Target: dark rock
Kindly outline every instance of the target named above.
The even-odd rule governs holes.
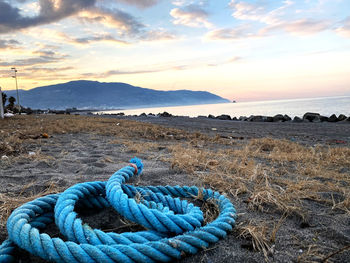
[[[164,113],[159,113],[158,116],[163,117],[172,117],[173,115],[167,112],[162,112]]]
[[[321,122],[321,121],[320,117],[316,118],[311,122],[317,123]]]
[[[318,113],[313,113],[307,112],[309,113],[305,113],[303,117],[303,120],[307,120],[311,122],[318,122],[322,121],[320,119],[320,114]]]
[[[296,116],[295,116],[293,120],[293,122],[297,122],[298,123],[303,122],[303,121],[300,117]]]
[[[320,115],[322,116],[320,116],[320,121],[323,122],[329,121],[328,120],[329,118],[325,116]]]
[[[215,119],[215,116],[210,114],[209,113],[208,118],[213,119]]]
[[[155,117],[155,114],[151,113],[149,113],[148,116],[151,117]]]
[[[310,227],[310,226],[309,222],[306,222],[304,221],[300,223],[300,227],[302,228],[306,228]]]
[[[266,117],[266,122],[273,122],[273,117],[269,116]]]
[[[237,117],[233,117],[232,119],[233,121],[237,121],[238,120]]]
[[[248,119],[248,121],[255,122],[264,122],[264,116],[257,115],[255,116],[256,115],[251,115]]]
[[[345,120],[343,121],[350,122],[350,117],[349,117]]]
[[[241,121],[246,121],[249,119],[245,116],[240,116],[239,119]]]
[[[140,117],[146,117],[148,116],[144,113],[140,114]]]
[[[338,121],[343,121],[347,119],[347,118],[344,114],[340,114],[338,117]]]
[[[229,115],[223,114],[221,115],[216,117],[216,119],[225,120],[231,120],[231,117]]]
[[[284,121],[291,121],[292,120],[291,117],[290,117],[287,115],[282,116],[284,117]]]
[[[338,119],[336,115],[334,114],[333,114],[328,118],[328,122],[338,122]]]
[[[198,116],[197,117],[197,118],[204,119],[208,118],[207,117],[207,116],[200,115]]]
[[[273,122],[284,122],[285,120],[284,116],[282,114],[278,114],[273,117]]]

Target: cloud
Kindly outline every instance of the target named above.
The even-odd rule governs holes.
[[[66,66],[62,67],[24,67],[20,68],[19,73],[20,78],[23,79],[34,80],[32,79],[44,81],[61,79],[67,79],[72,78],[72,75],[70,74],[65,73],[65,71],[73,70],[77,69],[76,68],[69,66]],[[0,70],[0,77],[2,74],[2,77],[7,78],[11,76],[12,76],[13,71],[12,73],[10,69],[4,69]]]
[[[10,40],[1,40],[0,38],[0,49],[13,49],[17,47],[17,46],[21,43],[17,41],[12,39]]]
[[[184,6],[186,4],[186,0],[176,0],[172,2],[173,5],[178,6]]]
[[[337,28],[336,29],[337,34],[340,34],[338,35],[345,37],[349,37],[350,39],[350,17],[347,18],[341,22],[343,24]]]
[[[194,5],[195,4],[199,6],[203,6],[203,5],[207,4],[208,0],[173,0],[172,3],[173,5],[178,6]]]
[[[27,28],[42,25],[53,23],[74,15],[79,17],[81,21],[94,22],[99,22],[108,26],[117,28],[123,32],[132,33],[136,33],[145,26],[141,23],[140,23],[131,15],[121,10],[105,8],[101,5],[97,6],[96,3],[101,0],[39,0],[36,4],[38,10],[34,16],[27,16],[22,13],[29,14],[31,13],[23,6],[23,10],[4,0],[0,0],[0,34],[2,34]],[[162,0],[117,0],[117,2],[122,2],[126,4],[133,5],[143,8],[151,7]],[[24,4],[27,0],[17,0],[17,2]],[[80,12],[84,15],[79,16]],[[108,6],[106,2],[104,6]]]
[[[65,34],[61,33],[61,36],[68,42],[73,44],[82,45],[86,45],[91,44],[97,42],[104,42],[104,43],[108,42],[115,43],[123,45],[126,45],[131,44],[126,41],[122,40],[116,38],[110,34],[95,34],[90,36],[84,37],[76,37],[78,38],[71,37]]]
[[[318,20],[306,19],[298,19],[300,20],[282,22],[269,26],[265,28],[260,31],[264,35],[273,31],[282,31],[298,35],[309,35],[318,33],[326,30],[331,28],[332,23],[329,21]]]
[[[22,15],[19,8],[13,6],[3,0],[0,0],[0,33],[6,33],[26,28],[50,23],[55,22],[75,14],[81,11],[91,7],[95,5],[96,0],[39,0],[40,7],[40,11],[38,15],[31,17]]]
[[[155,5],[161,1],[159,0],[118,0],[119,2],[123,2],[123,3],[137,6],[141,8],[147,8]]]
[[[110,27],[118,29],[121,34],[125,34],[129,35],[134,34],[138,34],[145,26],[141,23],[136,20],[133,16],[123,11],[116,9],[96,8],[92,8],[81,13],[78,18],[80,21],[90,23],[99,23],[104,25]]]
[[[265,8],[264,6],[260,6],[256,4],[249,3],[241,1],[239,2],[235,0],[232,0],[229,5],[230,7],[234,9],[234,13],[231,15],[237,19],[244,20],[260,20],[262,16],[266,14]]]
[[[243,58],[238,56],[234,56],[229,59],[219,62],[211,63],[207,64],[207,66],[212,67],[214,67],[227,64],[234,63],[238,62],[239,61],[243,60]]]
[[[245,20],[258,21],[262,23],[268,24],[272,24],[280,22],[285,15],[293,6],[295,2],[288,0],[282,1],[282,5],[276,8],[269,11],[268,8],[269,7],[268,2],[263,2],[258,4],[250,3],[242,1],[232,0],[229,5],[234,11],[232,15],[235,18],[239,20]]]
[[[207,11],[206,11],[201,7],[197,5],[190,5],[183,7],[175,8],[170,11],[170,15],[176,19],[172,22],[176,25],[182,25],[190,27],[205,27],[209,28],[213,26],[212,25],[208,20],[209,15]]]
[[[153,69],[155,70],[133,70],[129,71],[117,70],[111,70],[104,73],[103,74],[104,77],[107,77],[117,75],[121,75],[138,74],[150,73],[159,72],[163,70]]]
[[[244,58],[240,57],[232,57],[232,58],[217,62],[216,60],[216,62],[207,64],[208,67],[215,67],[228,64],[235,63],[238,61],[240,61]]]
[[[50,50],[38,50],[31,52],[36,55],[38,55],[44,57],[52,57],[56,55],[56,53],[54,51]]]
[[[101,33],[93,32],[90,36],[76,37],[78,36],[71,37],[62,32],[45,28],[35,28],[35,35],[40,35],[36,30],[41,30],[48,39],[49,34],[51,40],[65,42],[82,45],[97,42],[110,42],[122,44],[130,44],[136,41],[149,41],[170,40],[175,39],[175,35],[163,29],[150,29],[131,14],[116,8],[110,8],[110,1],[94,0],[40,0],[36,2],[37,9],[35,16],[26,9],[32,3],[28,0],[17,0],[16,2],[23,4],[21,8],[17,8],[15,3],[4,0],[0,0],[0,34],[8,33],[15,30],[27,29],[25,33],[30,35],[34,35],[32,30],[29,28],[58,21],[65,18],[73,16],[81,23],[101,25],[110,28],[117,29],[112,33]],[[141,8],[146,8],[155,5],[162,0],[113,0],[116,2],[139,6]],[[12,43],[0,41],[0,49],[9,48]]]
[[[4,67],[11,66],[31,66],[43,64],[47,64],[59,62],[67,58],[67,55],[62,54],[58,54],[54,52],[42,50],[39,50],[32,53],[40,56],[23,59],[20,59],[9,62],[4,61],[0,59],[0,66]]]
[[[133,16],[120,10],[114,9],[99,9],[95,8],[81,13],[78,19],[85,23],[97,23],[105,25],[105,26],[117,29],[120,37],[137,41],[137,40],[146,41],[172,40],[176,38],[175,34],[171,33],[164,29],[150,29],[140,22]],[[109,35],[101,37],[94,37],[90,40],[95,41],[109,41],[107,40],[118,42],[122,44],[131,44],[131,42],[123,40],[117,39]],[[80,43],[87,43],[91,38],[84,38],[82,39],[77,39],[73,42]]]
[[[157,30],[151,30],[145,33],[139,37],[140,40],[149,41],[159,41],[168,40],[172,40],[176,39],[176,35],[169,32],[163,29],[159,29]]]
[[[294,5],[294,1],[285,0],[281,6],[268,11],[268,2],[262,2],[259,4],[248,2],[233,0],[230,2],[230,6],[234,11],[232,16],[238,20],[243,20],[245,23],[232,28],[223,28],[214,30],[207,33],[206,38],[212,40],[236,40],[248,38],[269,36],[272,32],[280,31],[297,35],[309,35],[318,33],[330,29],[332,25],[330,21],[326,20],[317,20],[310,18],[297,19],[293,18],[288,19],[286,13],[291,13],[291,10]],[[261,22],[259,26],[248,21]]]
[[[26,69],[30,71],[30,73],[56,73],[62,71],[66,71],[75,69],[75,68],[70,66],[68,67],[31,67]]]
[[[245,24],[232,28],[226,28],[216,29],[208,32],[205,36],[206,39],[213,40],[236,40],[255,37],[259,37],[259,33],[255,31],[252,28],[249,24]]]

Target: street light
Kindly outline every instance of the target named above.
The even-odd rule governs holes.
[[[0,87],[0,119],[4,119],[4,110],[2,97],[2,93],[1,86]]]
[[[17,79],[17,69],[14,67],[13,67],[10,69],[14,71],[14,76],[11,77],[15,78],[16,85],[17,97],[17,105],[19,112],[20,115],[21,109],[19,98],[18,86]]]

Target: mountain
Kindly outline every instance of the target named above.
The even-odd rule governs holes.
[[[137,87],[124,83],[103,83],[95,81],[83,81],[73,81],[66,83],[40,87],[35,88],[27,91],[23,90],[19,90],[20,103],[22,106],[29,107],[33,109],[63,109],[75,107],[79,109],[111,109],[124,108],[169,106],[201,104],[220,103],[230,102],[223,98],[211,93],[203,91],[178,90],[174,91],[161,91]],[[13,96],[17,99],[15,90],[5,91],[8,97]]]

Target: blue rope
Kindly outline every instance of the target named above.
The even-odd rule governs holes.
[[[129,165],[119,170],[106,182],[89,182],[74,185],[62,193],[41,197],[25,204],[14,210],[7,222],[8,239],[0,247],[0,263],[14,261],[14,252],[17,246],[34,255],[50,261],[71,263],[106,262],[169,262],[187,255],[195,254],[200,250],[208,247],[220,239],[225,237],[235,224],[236,211],[233,205],[225,196],[209,189],[200,189],[194,186],[153,186],[137,187],[125,184],[128,179],[141,173],[143,169],[142,161],[134,157]],[[98,229],[93,229],[82,222],[75,210],[78,206],[91,210],[112,207],[121,215],[127,219],[143,226],[148,231],[128,232],[119,234],[111,232],[106,233]],[[203,226],[203,214],[199,207],[182,198],[193,199],[200,194],[204,201],[211,200],[216,203],[219,209],[219,216],[213,221]],[[70,241],[65,241],[59,238],[53,238],[40,231],[54,220],[61,233]]]

